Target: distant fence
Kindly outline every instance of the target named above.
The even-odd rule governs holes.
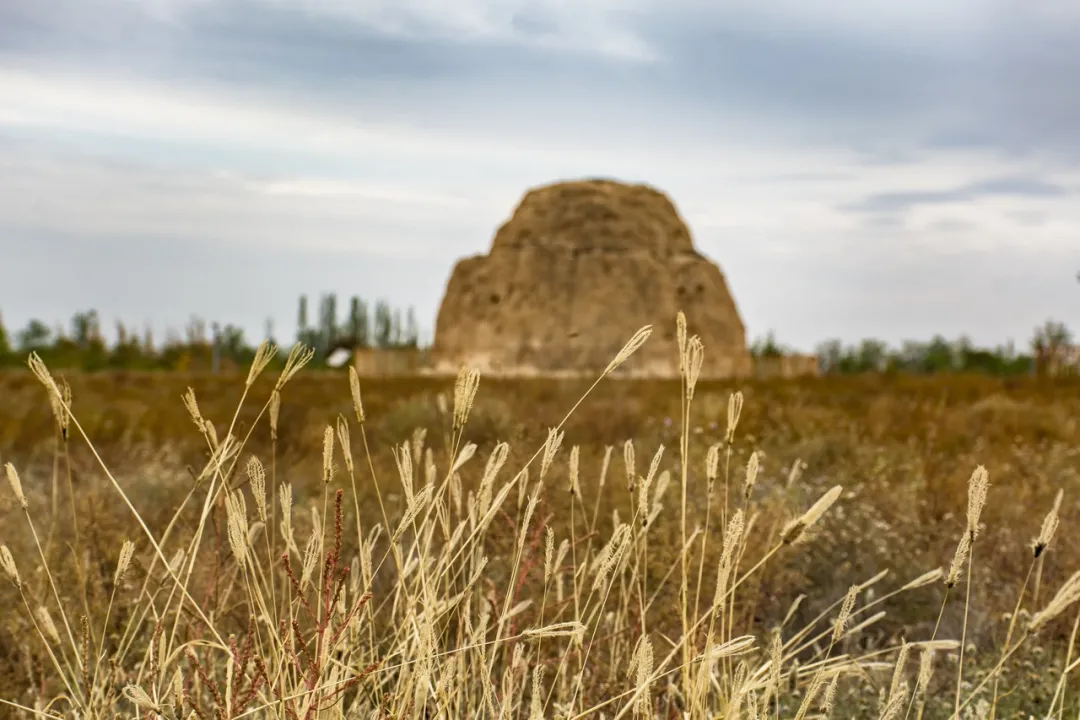
[[[776,357],[763,357],[755,359],[755,374],[758,379],[783,378],[815,377],[821,375],[819,358],[815,355],[785,355]]]
[[[429,363],[427,350],[416,348],[359,348],[354,351],[354,365],[358,375],[367,377],[409,375],[420,373]]]
[[[375,348],[362,348],[354,351],[354,364],[358,375],[369,377],[396,376],[419,374],[453,375],[460,368],[460,364],[444,362],[434,365],[428,349],[406,348],[383,349]],[[714,359],[702,373],[703,379],[743,378],[755,375],[758,379],[812,377],[821,375],[819,359],[814,355],[787,355],[778,357],[756,358],[751,364],[728,358]],[[482,357],[477,357],[463,363],[480,368],[486,375],[510,377],[593,376],[593,372],[585,373],[569,370],[562,372],[544,372],[528,367],[502,368],[493,367]],[[677,366],[665,364],[661,367],[620,368],[615,375],[650,378],[677,377]]]

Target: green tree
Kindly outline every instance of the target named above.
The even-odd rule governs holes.
[[[87,311],[76,312],[73,316],[71,322],[71,329],[72,339],[79,348],[84,349],[88,348],[95,330],[99,323],[98,315],[95,309]]]
[[[374,345],[379,348],[386,348],[390,347],[393,337],[393,322],[391,309],[388,303],[384,300],[380,300],[376,302],[374,310]]]
[[[8,333],[1,317],[0,318],[0,364],[6,362],[12,354],[12,348]]]
[[[859,372],[883,372],[887,369],[889,362],[889,349],[885,342],[875,339],[864,339],[860,344],[856,354],[856,362]]]
[[[33,319],[28,322],[27,326],[16,334],[16,346],[20,353],[28,353],[34,351],[40,351],[48,347],[50,344],[52,333],[48,326],[43,322],[37,319]]]
[[[751,352],[755,357],[764,358],[773,358],[780,357],[783,353],[775,338],[774,332],[770,330],[764,339],[760,338],[754,341],[751,347]]]
[[[337,298],[336,293],[329,293],[322,296],[320,306],[318,355],[324,356],[330,352],[338,337],[337,310]]]
[[[411,305],[406,312],[405,333],[404,343],[407,347],[414,348],[418,347],[419,343],[419,329],[414,309]]]
[[[367,305],[360,297],[352,296],[350,303],[347,331],[351,341],[355,346],[366,347],[370,344],[370,329]]]

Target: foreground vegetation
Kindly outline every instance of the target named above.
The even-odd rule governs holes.
[[[451,388],[433,380],[361,385],[359,378],[301,372],[311,355],[297,347],[276,378],[261,378],[272,354],[261,348],[247,377],[55,376],[34,356],[32,386],[25,375],[4,376],[0,447],[10,488],[2,500],[4,607],[15,609],[0,620],[0,700],[13,712],[46,716],[244,717],[727,717],[1062,717],[1079,709],[1073,683],[1080,580],[1075,534],[1056,531],[1075,522],[1078,387],[957,378],[947,382],[876,378],[733,388],[697,385],[694,370],[704,349],[680,327],[682,383],[489,383],[466,371]],[[645,331],[630,341],[624,356],[647,338]]]

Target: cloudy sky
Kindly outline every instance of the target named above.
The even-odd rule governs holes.
[[[281,339],[292,339],[298,294],[333,291],[413,305],[428,332],[455,258],[486,251],[493,235],[528,186],[593,175],[648,182],[668,192],[686,217],[700,249],[724,268],[752,338],[774,329],[781,342],[807,350],[827,337],[902,339],[966,333],[979,343],[1027,342],[1034,325],[1052,317],[1080,327],[1080,4],[1068,0],[406,0],[2,0],[0,14],[0,312],[10,328],[37,316],[53,324],[86,307],[131,324],[181,327],[190,314],[240,324],[257,337],[270,316]]]

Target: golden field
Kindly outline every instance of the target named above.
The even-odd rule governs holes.
[[[282,385],[272,433],[269,403],[279,376],[268,371],[245,390],[247,376],[116,373],[57,376],[60,405],[30,371],[0,373],[0,461],[11,464],[26,507],[11,486],[0,492],[0,534],[19,576],[1,587],[0,712],[167,717],[575,717],[954,717],[1039,717],[1077,709],[1077,685],[1061,672],[1078,654],[1071,644],[1078,616],[1069,576],[1080,567],[1077,523],[1080,382],[957,376],[831,378],[696,386],[684,418],[683,383],[605,378],[598,385],[574,380],[480,381],[466,423],[455,422],[454,380],[359,378],[364,421],[360,424],[348,374],[304,369]],[[947,573],[969,524],[969,480],[982,465],[990,482],[968,558],[951,589],[937,576],[897,591],[935,568]],[[1060,489],[1065,491],[1048,551],[1035,560],[1031,550]],[[799,519],[835,486],[843,488],[819,519]],[[548,434],[584,394],[557,446]],[[729,402],[737,390],[744,401],[729,440]],[[181,398],[190,387],[209,432]],[[633,481],[627,476],[626,440],[633,440]],[[291,487],[291,515],[280,512],[285,484]],[[135,544],[126,566],[118,559],[125,539]],[[68,441],[58,429],[69,396]],[[470,442],[476,453],[450,470]]]

